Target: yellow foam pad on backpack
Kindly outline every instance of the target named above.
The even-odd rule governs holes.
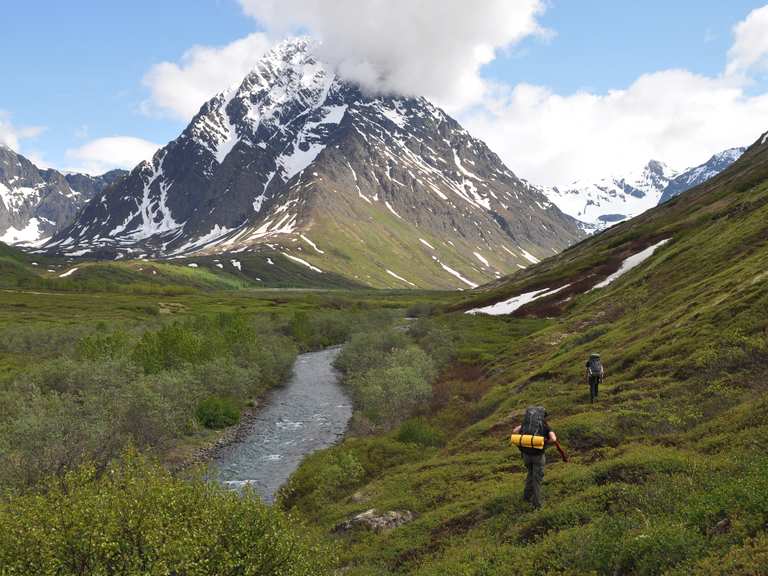
[[[515,446],[529,448],[540,449],[544,450],[545,438],[541,436],[531,435],[512,434],[510,440],[511,444]]]

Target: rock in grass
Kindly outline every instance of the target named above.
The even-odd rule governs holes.
[[[370,509],[339,524],[334,528],[334,532],[345,532],[357,528],[362,528],[379,533],[396,528],[413,520],[415,517],[414,513],[410,511],[389,511],[380,513],[375,509]]]

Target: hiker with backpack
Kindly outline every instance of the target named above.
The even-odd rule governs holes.
[[[545,453],[546,445],[555,444],[566,462],[567,457],[560,447],[555,432],[551,430],[547,422],[547,412],[543,406],[531,406],[526,409],[523,424],[514,428],[511,442],[520,449],[527,471],[523,499],[537,508],[541,507],[542,501],[541,491],[546,460]]]
[[[599,386],[603,381],[604,375],[604,371],[601,360],[600,355],[592,353],[586,363],[586,377],[590,392],[590,403],[594,402],[598,395],[598,390]]]

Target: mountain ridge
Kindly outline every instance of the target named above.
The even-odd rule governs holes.
[[[112,170],[98,176],[76,173],[65,173],[50,168],[40,169],[30,160],[7,146],[0,145],[0,241],[15,244],[37,245],[69,225],[89,200],[125,175],[124,170]]]

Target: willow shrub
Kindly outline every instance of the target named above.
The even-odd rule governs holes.
[[[93,466],[84,465],[57,479],[51,479],[39,491],[0,499],[0,573],[4,575],[48,575],[121,574],[125,575],[170,574],[189,576],[227,575],[294,576],[326,574],[332,556],[309,536],[305,529],[274,507],[268,507],[253,493],[237,494],[200,479],[187,481],[174,478],[160,467],[131,452],[98,476]]]

